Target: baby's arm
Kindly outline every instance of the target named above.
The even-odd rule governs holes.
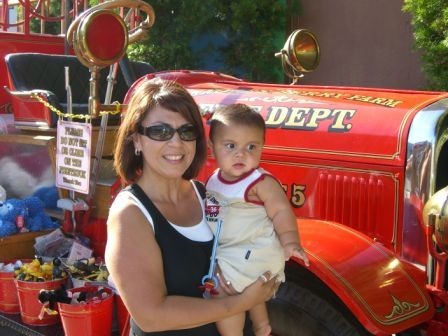
[[[302,259],[306,266],[309,266],[309,260],[301,245],[298,229],[297,230],[296,218],[292,210],[285,193],[279,182],[270,176],[265,176],[265,178],[257,183],[251,190],[252,193],[263,202],[268,215],[273,222],[275,230],[283,247],[286,261],[293,256]]]

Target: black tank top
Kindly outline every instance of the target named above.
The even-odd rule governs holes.
[[[203,276],[208,273],[213,241],[201,242],[191,240],[181,234],[173,228],[143,191],[136,183],[126,188],[138,198],[147,209],[153,220],[155,236],[157,242],[161,250],[164,268],[164,274],[168,295],[179,295],[193,297],[202,297],[202,292],[199,287]],[[130,336],[220,336],[214,323],[209,324],[190,329],[144,333],[131,318],[131,325]],[[205,189],[202,183],[194,181],[200,193],[205,195]],[[171,317],[175,319],[176,315]]]

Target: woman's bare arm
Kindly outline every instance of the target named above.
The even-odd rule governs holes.
[[[214,300],[177,296],[168,296],[164,277],[161,253],[150,225],[137,207],[129,202],[121,204],[119,208],[110,213],[108,221],[108,240],[106,250],[106,263],[116,286],[125,304],[136,323],[143,331],[152,331],[171,330],[189,328],[216,321],[246,310],[258,303],[268,300],[273,294],[277,286],[274,279],[266,283],[258,280],[242,294],[222,299]]]

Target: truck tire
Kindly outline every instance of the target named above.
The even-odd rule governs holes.
[[[331,304],[307,289],[299,286],[293,283],[285,283],[279,289],[275,298],[268,303],[269,314],[270,320],[274,335],[279,336],[364,336],[370,334],[356,325],[352,319],[342,312],[336,309]]]
[[[364,336],[372,335],[367,332],[340,300],[323,282],[303,267],[293,263],[288,263],[286,270],[287,281],[282,284],[277,292],[276,297],[268,302],[269,316],[273,334],[277,336]]]

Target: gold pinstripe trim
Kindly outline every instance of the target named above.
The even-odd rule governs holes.
[[[371,315],[374,320],[383,325],[393,325],[401,322],[417,315],[428,310],[429,308],[429,304],[424,294],[409,275],[409,274],[402,269],[401,264],[398,266],[402,272],[414,287],[420,295],[423,301],[422,307],[414,310],[409,310],[409,312],[393,319],[393,314],[388,315],[390,316],[390,320],[383,320],[378,317],[359,293],[348,281],[329,264],[325,260],[306,250],[307,254],[309,254],[323,265],[342,283],[350,290],[366,309],[369,314]],[[377,245],[359,234],[350,230],[350,232],[365,242],[366,242],[385,257],[390,258],[390,256],[380,249],[379,249]],[[341,230],[349,231],[348,229],[342,226],[338,226]],[[329,222],[320,222],[330,225],[337,226]],[[391,301],[395,303],[393,300],[394,296],[391,294]],[[395,306],[391,305],[391,313],[393,310]]]

